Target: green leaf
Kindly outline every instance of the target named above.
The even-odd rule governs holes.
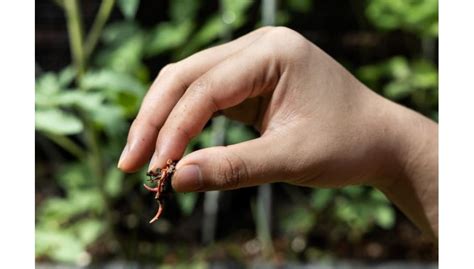
[[[74,68],[70,66],[65,68],[58,74],[58,82],[61,87],[67,87],[74,79],[76,75],[76,72]]]
[[[123,131],[123,127],[124,127],[126,123],[124,120],[125,118],[123,110],[115,104],[111,105],[105,104],[95,109],[92,113],[92,117],[93,121],[97,128],[101,129],[102,128],[106,130],[110,135],[116,135],[116,133]]]
[[[153,56],[161,53],[167,50],[179,47],[180,46],[187,42],[193,28],[193,25],[190,19],[179,24],[175,24],[167,22],[161,23],[150,33],[149,40],[145,49],[145,54],[148,56]]]
[[[62,224],[66,222],[75,215],[81,213],[77,206],[71,205],[69,200],[62,198],[52,197],[54,198],[50,198],[43,203],[41,205],[37,210],[38,212],[38,219],[42,221],[46,225],[51,228],[52,227],[58,227]]]
[[[78,190],[70,193],[69,198],[69,202],[77,208],[78,212],[86,212],[92,214],[94,213],[99,215],[102,214],[105,208],[104,201],[98,189],[99,188],[90,188],[92,189]]]
[[[58,73],[50,72],[45,73],[36,79],[35,85],[36,95],[36,101],[39,94],[41,99],[41,97],[45,97],[49,98],[54,96],[58,94],[68,86],[72,82],[75,77],[76,73],[73,67],[66,67]]]
[[[412,66],[413,72],[413,86],[425,90],[429,89],[433,89],[437,90],[438,84],[438,71],[436,66],[430,62],[423,59],[418,60],[414,61]]]
[[[114,44],[105,48],[98,53],[96,58],[94,59],[97,66],[119,72],[124,73],[132,74],[143,67],[142,59],[145,49],[145,36],[143,32],[138,30],[122,37]]]
[[[387,204],[391,203],[389,201],[384,194],[380,191],[374,188],[372,188],[370,194],[370,200],[376,203]]]
[[[189,0],[174,0],[169,2],[170,7],[169,8],[169,12],[170,16],[174,22],[180,22],[194,19],[200,5],[201,1]]]
[[[335,190],[333,189],[317,189],[312,192],[310,200],[311,206],[318,210],[320,210],[324,209],[335,196]]]
[[[281,216],[283,217],[280,222],[281,228],[283,230],[288,234],[305,234],[309,232],[316,223],[316,218],[314,213],[304,207],[294,207]]]
[[[49,72],[44,74],[37,79],[35,84],[35,88],[37,93],[41,93],[47,95],[51,95],[60,91],[61,87],[56,74],[52,72]]]
[[[129,74],[115,71],[111,70],[103,69],[104,70],[91,71],[85,74],[81,81],[81,85],[83,89],[89,90],[94,89],[117,92],[125,92],[139,96],[143,95],[146,89],[142,82],[138,80]]]
[[[438,12],[438,0],[369,0],[366,10],[366,14],[369,20],[376,26],[384,30],[391,30],[400,29],[424,35],[437,36]]]
[[[122,13],[127,20],[130,20],[134,18],[138,9],[140,2],[139,0],[118,0],[117,4]]]
[[[228,128],[226,134],[226,140],[228,144],[235,144],[253,139],[255,138],[255,136],[250,129],[246,126],[242,124],[234,122],[232,122]]]
[[[37,227],[35,234],[35,252],[36,256],[47,256],[56,261],[64,263],[73,263],[77,262],[80,255],[82,253],[85,251],[85,247],[82,243],[70,230],[60,229],[52,229],[39,228]]]
[[[380,205],[375,208],[374,212],[373,212],[376,224],[381,227],[385,229],[390,229],[394,226],[395,222],[395,213],[393,209],[390,205]]]
[[[233,29],[240,26],[244,21],[246,16],[245,12],[252,3],[252,1],[248,0],[242,0],[238,1],[232,0],[222,0],[223,12],[222,16],[222,20],[226,23],[231,25]]]
[[[67,191],[68,193],[79,189],[87,189],[95,186],[95,180],[91,177],[91,173],[86,164],[80,163],[72,163],[74,164],[66,165],[62,166],[61,168],[55,176],[55,178],[60,187]]]
[[[100,221],[96,219],[85,219],[74,224],[74,229],[77,234],[79,239],[83,245],[88,245],[92,243],[104,232],[105,228],[105,223],[104,221]]]
[[[408,62],[405,57],[397,56],[388,60],[386,64],[387,71],[396,79],[405,79],[410,76],[411,72],[411,70]]]
[[[80,190],[68,191],[72,193],[66,198],[50,198],[43,203],[38,209],[38,220],[46,226],[51,228],[58,227],[63,224],[68,222],[75,217],[85,213],[91,214],[92,213],[100,214],[104,208],[103,201],[98,191],[91,189],[86,190]]]
[[[340,192],[346,195],[352,199],[358,198],[361,197],[365,190],[366,189],[362,186],[348,186],[341,189],[340,188]]]
[[[360,229],[368,223],[367,216],[361,215],[360,205],[354,201],[341,198],[336,199],[336,204],[334,212],[336,217],[338,221],[347,224],[345,225],[353,226],[353,228]]]
[[[408,96],[413,92],[414,88],[407,82],[401,81],[402,82],[397,81],[393,81],[385,86],[384,89],[384,95],[389,98],[393,100],[399,100]]]
[[[70,113],[68,113],[59,109],[55,109],[51,108],[46,110],[35,110],[35,126],[36,130],[40,131],[49,132],[54,134],[65,135],[70,135],[80,133],[83,129],[83,123],[77,117]]]
[[[103,42],[103,43],[107,45],[107,49],[110,49],[110,46],[119,46],[125,42],[131,39],[135,38],[136,34],[142,31],[137,23],[133,21],[120,21],[116,22],[112,22],[105,27],[101,37]]]
[[[113,198],[117,197],[121,194],[123,181],[124,177],[124,173],[122,172],[118,169],[114,167],[112,167],[108,172],[105,178],[105,185],[104,187],[106,192],[109,196]]]
[[[45,94],[37,92],[35,96],[35,104],[38,108],[42,109],[49,108],[56,108],[59,106],[64,108],[68,108],[75,107],[89,111],[92,110],[101,105],[105,97],[104,93],[99,92],[94,93],[75,90],[62,90],[56,93],[52,94]]]
[[[59,93],[56,98],[52,98],[52,101],[55,101],[57,105],[65,107],[69,107],[74,106],[83,109],[87,111],[92,111],[101,106],[105,98],[104,94],[100,92],[87,92],[76,90],[71,90]]]
[[[198,195],[197,193],[176,193],[176,195],[177,201],[181,210],[185,216],[189,216],[193,211],[197,201]]]
[[[225,26],[222,22],[220,17],[214,15],[206,21],[204,25],[198,31],[195,35],[191,37],[187,43],[178,51],[176,58],[180,59],[190,55],[205,46],[213,42],[215,42],[222,32]]]
[[[205,148],[214,146],[214,145],[212,137],[212,132],[210,128],[207,128],[203,130],[196,139],[198,140],[201,147],[201,148]]]

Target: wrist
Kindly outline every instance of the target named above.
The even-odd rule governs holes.
[[[436,123],[418,113],[386,100],[391,105],[386,115],[385,126],[387,137],[387,157],[384,165],[387,167],[373,186],[379,189],[409,217],[420,229],[431,237],[436,239],[438,225],[438,127]]]

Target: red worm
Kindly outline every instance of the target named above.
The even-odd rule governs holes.
[[[161,194],[165,191],[165,187],[169,180],[171,180],[173,173],[174,175],[176,162],[169,159],[165,167],[154,171],[150,171],[146,174],[151,178],[148,179],[152,182],[154,182],[158,185],[155,187],[151,187],[145,184],[144,185],[145,189],[151,192],[155,192],[155,200],[157,200],[158,205],[158,209],[156,214],[149,222],[152,223],[159,219],[162,213],[164,204],[162,200]]]

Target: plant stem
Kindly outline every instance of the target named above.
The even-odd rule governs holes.
[[[257,236],[262,245],[262,250],[264,257],[268,259],[274,255],[274,250],[273,246],[271,233],[272,229],[271,224],[272,195],[272,190],[270,184],[266,184],[258,186],[258,191],[256,205],[256,220]],[[277,4],[276,0],[263,0],[261,8],[262,13],[261,13],[263,25],[275,25],[277,8]]]
[[[120,251],[123,251],[124,247],[119,239],[119,237],[114,227],[115,220],[113,216],[112,203],[111,199],[105,190],[105,176],[104,165],[100,148],[98,134],[94,128],[93,123],[89,116],[83,110],[82,117],[85,124],[84,133],[86,141],[90,151],[87,161],[88,161],[89,168],[93,175],[94,175],[95,183],[98,189],[102,200],[105,206],[105,223],[108,232],[112,237],[118,244]]]
[[[85,57],[83,45],[83,34],[82,19],[79,10],[79,6],[77,0],[64,0],[64,6],[66,14],[70,45],[71,47],[71,52],[74,64],[78,73],[78,80],[82,77],[85,71]]]
[[[59,6],[59,7],[64,8],[64,4],[63,0],[53,0],[53,2]]]
[[[81,117],[85,124],[84,133],[88,149],[87,156],[88,165],[93,175],[106,208],[104,214],[105,214],[107,230],[112,235],[113,239],[118,241],[118,236],[114,230],[113,225],[114,221],[111,209],[111,201],[105,190],[105,185],[102,155],[101,155],[97,130],[94,129],[94,125],[87,112],[81,110]],[[79,10],[79,6],[77,0],[64,0],[64,4],[67,20],[68,30],[73,61],[77,71],[77,81],[79,85],[87,67],[87,55],[84,48],[82,19]],[[105,23],[116,0],[103,0],[98,16],[95,20],[93,28],[88,38],[88,53],[92,52],[99,37]]]
[[[84,45],[85,51],[85,56],[87,60],[94,50],[97,44],[104,26],[108,19],[115,4],[115,0],[103,0],[101,4],[91,29],[86,39],[85,46]]]
[[[49,139],[60,146],[71,154],[75,156],[77,159],[82,160],[86,157],[86,152],[73,141],[67,137],[65,136],[55,134],[46,132],[42,133]]]

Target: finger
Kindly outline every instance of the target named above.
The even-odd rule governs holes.
[[[181,97],[189,84],[201,75],[221,61],[249,45],[270,29],[267,27],[261,28],[231,42],[199,52],[175,64],[169,65],[162,69],[143,100],[140,110],[130,129],[126,145],[119,161],[118,167],[124,171],[135,171],[149,160],[154,150],[154,145],[159,131],[172,109]]]
[[[150,169],[155,169],[164,165],[167,159],[180,159],[189,141],[199,133],[210,118],[217,111],[232,107],[242,102],[246,99],[259,95],[265,90],[274,88],[278,80],[277,76],[279,67],[276,60],[265,45],[252,45],[228,58],[214,67],[191,84],[183,96],[173,109],[161,130],[157,140],[156,151],[150,163]]]
[[[225,147],[215,147],[199,150],[188,155],[178,163],[176,173],[173,177],[172,183],[173,189],[179,192],[206,191],[213,190],[226,190],[252,186],[272,182],[283,180],[285,177],[284,168],[282,164],[286,163],[285,157],[281,152],[281,148],[275,146],[275,139],[265,136],[260,138]]]

